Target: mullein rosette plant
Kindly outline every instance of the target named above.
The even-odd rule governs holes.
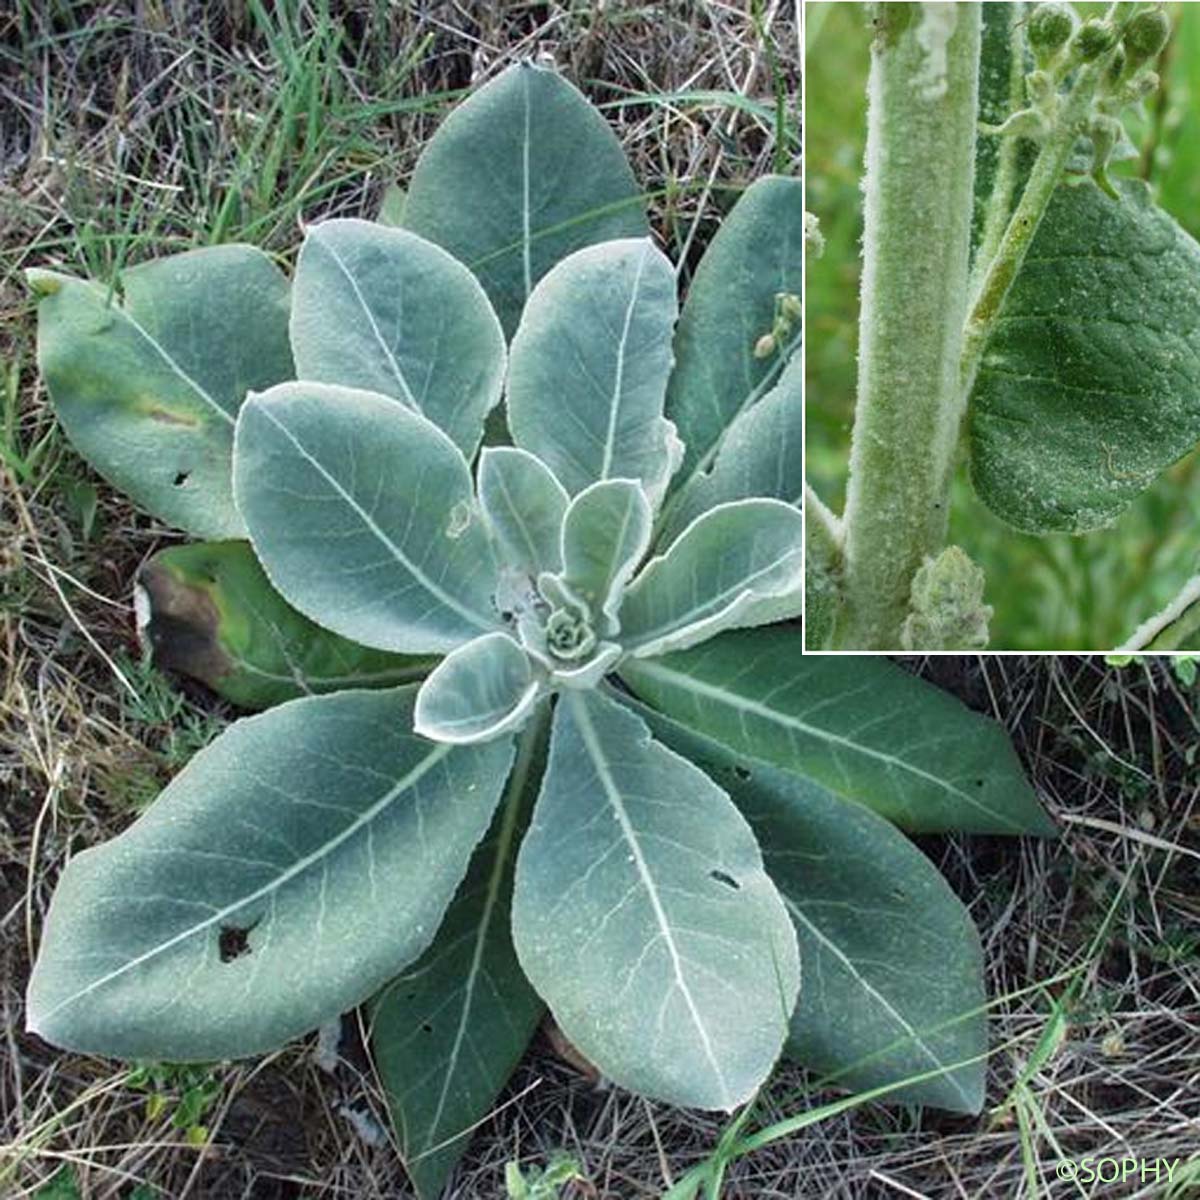
[[[613,133],[577,91],[547,68],[512,67],[454,111],[422,153],[398,226],[341,218],[309,226],[290,282],[255,248],[218,245],[135,267],[105,285],[38,268],[40,366],[62,422],[83,455],[152,514],[208,541],[161,550],[142,572],[139,606],[158,657],[260,714],[236,722],[188,764],[141,819],[113,841],[72,858],[53,897],[28,995],[29,1026],[59,1046],[135,1059],[214,1060],[266,1052],[365,1003],[369,1036],[408,1168],[421,1195],[436,1195],[549,1008],[568,1038],[616,1083],[676,1104],[730,1110],[752,1098],[784,1048],[844,1086],[891,1086],[899,1097],[973,1112],[980,1106],[984,1044],[979,943],[966,909],[899,830],[1050,831],[1001,729],[885,662],[802,660],[798,620],[802,556],[798,291],[804,223],[799,180],[771,175],[747,187],[713,239],[678,311],[676,270],[650,240],[640,197]]]

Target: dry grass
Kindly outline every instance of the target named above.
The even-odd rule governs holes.
[[[734,184],[769,168],[777,152],[769,123],[729,107],[650,102],[644,96],[710,88],[771,101],[773,78],[796,91],[794,7],[766,2],[753,20],[740,3],[589,4],[289,3],[285,20],[250,1],[146,0],[135,6],[24,0],[0,19],[0,443],[11,456],[0,498],[0,1017],[0,1193],[28,1196],[64,1164],[73,1165],[86,1197],[128,1197],[137,1181],[170,1198],[406,1197],[405,1177],[390,1147],[361,1134],[385,1126],[381,1099],[350,1021],[335,1072],[322,1071],[307,1043],[259,1061],[220,1068],[207,1148],[194,1149],[116,1064],[58,1052],[23,1032],[22,991],[41,919],[65,856],[119,831],[187,756],[233,714],[196,689],[171,690],[137,664],[128,585],[139,562],[172,537],[94,479],[61,441],[35,377],[32,308],[18,277],[20,267],[51,262],[105,276],[122,264],[220,237],[247,236],[288,259],[303,219],[373,213],[386,182],[405,176],[451,97],[523,53],[548,53],[600,103],[636,94],[636,102],[608,111],[652,199],[655,228],[673,255],[693,264]],[[1160,664],[1117,672],[1087,660],[961,659],[909,664],[1009,724],[1032,775],[1066,832],[1054,845],[976,838],[927,841],[983,930],[995,1007],[989,1103],[1003,1105],[1058,1011],[1067,1035],[1023,1085],[1047,1128],[1025,1152],[1015,1107],[976,1121],[869,1106],[773,1145],[731,1168],[727,1197],[1017,1196],[1032,1161],[1049,1190],[1057,1149],[1185,1158],[1198,1143],[1195,1035],[1200,1025],[1196,754],[1200,741],[1198,701]],[[463,1164],[457,1197],[500,1197],[506,1160],[541,1161],[559,1147],[578,1157],[591,1184],[576,1195],[651,1197],[715,1146],[722,1122],[595,1087],[539,1039]],[[797,1071],[785,1071],[761,1103],[764,1124],[828,1099]],[[1068,995],[1063,973],[1079,967],[1077,991]]]

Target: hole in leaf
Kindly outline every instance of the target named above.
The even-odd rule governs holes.
[[[752,773],[748,768],[736,764],[733,768],[734,775],[743,782],[748,781],[752,778]]]
[[[218,942],[219,958],[222,963],[228,963],[251,952],[248,937],[254,925],[248,927],[230,926],[221,926]]]
[[[190,471],[179,471],[175,476],[173,482],[173,486],[177,487],[181,487],[186,483],[190,476]]]
[[[420,1027],[423,1033],[433,1033],[433,1027],[431,1023],[425,1022]]]
[[[973,781],[976,787],[980,788],[984,787],[984,781],[982,778],[978,778]]]
[[[710,878],[734,890],[740,890],[740,884],[729,874],[719,869],[715,869],[710,872]]]

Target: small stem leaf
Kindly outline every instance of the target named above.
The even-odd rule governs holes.
[[[792,607],[801,590],[803,523],[799,509],[772,499],[751,499],[721,504],[698,517],[662,555],[651,560],[627,589],[620,613],[622,646],[639,658],[661,654],[706,640],[724,629],[781,619],[783,606]]]
[[[481,452],[479,470],[479,500],[485,518],[500,549],[501,560],[507,565],[517,568],[535,580],[541,572],[558,572],[562,567],[561,528],[570,498],[548,467],[532,454],[514,447],[487,447]]]
[[[504,334],[483,290],[469,270],[441,248],[412,233],[361,220],[335,218],[309,228],[300,252],[295,279],[290,334],[298,378],[376,392],[399,400],[440,427],[469,459],[480,442],[486,415],[500,399],[506,359]]]
[[[28,996],[29,1028],[57,1046],[126,1058],[207,1061],[267,1052],[361,1002],[426,949],[465,871],[471,852],[487,828],[512,760],[512,744],[501,740],[474,748],[432,744],[412,734],[413,688],[380,692],[347,692],[292,701],[231,726],[176,777],[143,818],[120,837],[71,859],[54,894]]]
[[[470,473],[462,454],[434,424],[382,395],[315,383],[287,383],[251,397],[241,411],[235,446],[235,491],[256,552],[273,584],[301,612],[332,631],[378,649],[417,653],[445,652],[499,625],[492,600],[498,580],[488,537],[476,510]]]
[[[700,647],[654,662],[626,659],[619,673],[638,696],[662,712],[731,749],[817,781],[842,798],[861,803],[912,832],[964,832],[1054,835],[1055,826],[1042,810],[1001,725],[968,710],[955,699],[878,657],[803,657],[796,629],[733,631]]]
[[[512,345],[508,385],[508,420],[515,444],[542,458],[572,495],[600,479],[627,478],[641,481],[653,503],[657,503],[676,464],[674,427],[661,416],[672,361],[671,338],[677,313],[674,272],[668,260],[646,239],[612,241],[576,252],[553,268],[533,290]]]
[[[518,728],[527,720],[539,695],[540,685],[526,653],[516,641],[505,633],[496,632],[481,636],[451,652],[422,684],[416,702],[414,726],[417,733],[436,741],[458,744],[486,741]]]
[[[435,664],[436,659],[400,656],[364,647],[321,628],[290,606],[271,585],[247,542],[234,541],[171,546],[153,555],[138,574],[139,614],[157,666],[193,676],[233,703],[246,708],[263,709],[296,697],[348,688],[391,687],[422,679]]]
[[[289,290],[286,279],[267,256],[251,246],[225,245],[170,256],[124,271],[116,290],[42,269],[28,271],[27,279],[39,298],[38,361],[57,413],[74,446],[107,480],[156,517],[201,537],[244,537],[244,526],[232,499],[230,457],[237,412],[248,390],[267,388],[294,375],[287,337]]]
[[[697,517],[720,503],[754,497],[775,498],[800,507],[803,488],[803,363],[800,354],[794,354],[775,385],[763,398],[744,410],[730,422],[709,471],[699,471],[670,501],[657,544],[666,547]]]
[[[533,805],[545,759],[545,721],[536,719],[522,735],[504,799],[489,835],[475,853],[470,868],[431,946],[421,958],[394,980],[371,1002],[369,1035],[373,1058],[385,1089],[406,1170],[422,1200],[440,1197],[451,1170],[467,1147],[471,1131],[485,1117],[526,1048],[541,1017],[544,1006],[521,971],[512,946],[509,916],[516,849]]]
[[[725,795],[704,773],[651,739],[644,721],[595,691],[563,694],[556,709],[549,764],[530,830],[519,853],[513,905],[513,937],[521,965],[571,1042],[617,1084],[674,1104],[730,1110],[747,1100],[767,1077],[782,1044],[800,980],[794,933],[778,895],[767,877],[752,832]]]
[[[801,321],[793,319],[774,336],[779,296],[801,296],[803,289],[804,206],[802,180],[773,176],[756,181],[746,189],[710,243],[690,285],[675,339],[676,366],[670,381],[665,409],[687,447],[682,467],[672,486],[680,490],[698,473],[709,470],[731,423],[773,387],[801,339]],[[756,358],[755,347],[765,334],[775,341],[773,353]]]
[[[571,501],[562,526],[562,557],[564,565],[560,583],[588,607],[593,623],[606,634],[614,634],[618,628],[616,616],[628,581],[648,548],[652,522],[650,505],[640,484],[633,480],[611,479],[593,484],[583,490]]]
[[[1108,525],[1170,464],[1193,448],[1200,435],[1200,247],[1172,218],[1151,203],[1145,184],[1118,180],[1121,201],[1112,200],[1089,182],[1057,189],[1003,307],[982,360],[971,399],[970,439],[972,480],[978,493],[992,511],[1021,530],[1083,532]]]
[[[553,72],[524,61],[506,70],[452,111],[423,150],[409,187],[403,222],[412,231],[444,247],[478,276],[510,338],[532,288],[555,263],[586,245],[648,234],[643,201],[617,138],[602,117],[573,86]]]
[[[767,868],[794,923],[805,973],[803,1001],[792,1014],[788,1054],[841,1088],[859,1091],[888,1085],[944,1067],[966,1063],[945,1074],[898,1089],[887,1098],[895,1102],[927,1104],[960,1112],[979,1113],[983,1101],[986,1031],[981,948],[977,932],[966,909],[928,859],[888,822],[860,805],[846,802],[815,782],[732,752],[639,705],[637,709],[660,740],[702,767],[731,796],[758,836]]]

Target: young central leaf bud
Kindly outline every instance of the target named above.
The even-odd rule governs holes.
[[[546,622],[545,633],[547,646],[555,657],[569,661],[583,658],[595,647],[596,637],[587,620],[580,614],[561,608],[553,611]]]
[[[1159,9],[1141,11],[1131,19],[1125,28],[1123,36],[1123,43],[1130,62],[1135,67],[1155,58],[1164,48],[1170,32],[1170,23],[1166,13]]]
[[[1117,32],[1111,22],[1097,18],[1090,18],[1081,26],[1076,35],[1073,44],[1074,53],[1083,62],[1093,62],[1113,48],[1117,41]]]
[[[1046,66],[1066,43],[1075,29],[1075,16],[1070,6],[1064,3],[1051,2],[1039,4],[1033,11],[1028,20],[1027,33],[1029,45],[1039,66]]]

